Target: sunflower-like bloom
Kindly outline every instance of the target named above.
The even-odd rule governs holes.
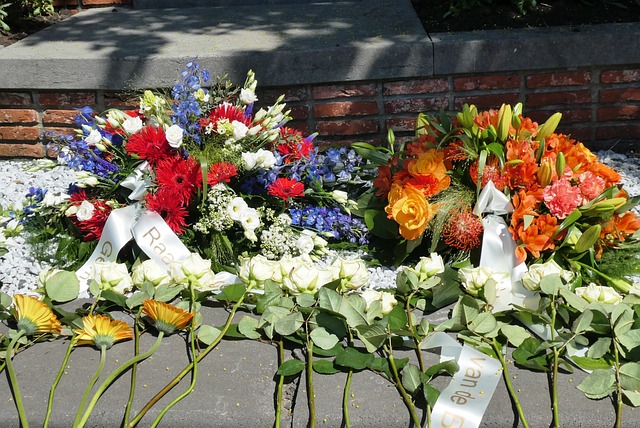
[[[17,322],[18,330],[22,330],[27,336],[39,333],[51,333],[60,334],[61,330],[61,324],[50,308],[44,303],[33,297],[19,294],[14,296],[14,316]]]
[[[133,329],[126,323],[119,320],[111,320],[108,316],[102,315],[90,315],[83,317],[83,328],[75,331],[77,335],[77,345],[94,345],[98,348],[104,347],[108,350],[115,342],[133,338]]]
[[[167,335],[171,334],[176,330],[186,327],[193,317],[194,313],[185,311],[175,306],[165,303],[148,299],[143,302],[142,312],[153,320],[154,325],[158,331],[162,332]]]

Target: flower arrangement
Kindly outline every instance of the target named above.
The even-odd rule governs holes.
[[[235,89],[224,79],[207,86],[211,76],[191,61],[168,97],[145,90],[137,112],[111,110],[99,116],[85,108],[77,119],[79,135],[56,140],[52,146],[61,162],[80,171],[68,194],[54,195],[42,189],[31,190],[20,218],[12,220],[11,232],[31,231],[36,242],[57,237],[56,268],[40,273],[36,298],[0,293],[0,313],[14,328],[2,342],[4,358],[22,424],[27,423],[12,359],[20,337],[36,333],[70,338],[68,350],[51,390],[44,426],[48,426],[57,384],[76,345],[92,345],[100,350],[100,362],[80,401],[73,426],[85,426],[102,394],[128,371],[132,380],[122,424],[134,427],[188,375],[192,383],[165,405],[151,425],[155,427],[172,407],[195,389],[200,363],[227,335],[270,344],[276,347],[274,426],[282,426],[284,383],[298,376],[306,380],[309,426],[316,426],[315,396],[314,374],[345,374],[341,417],[350,427],[349,395],[353,374],[368,369],[396,388],[414,426],[459,419],[446,404],[462,400],[454,388],[436,389],[434,378],[473,373],[479,420],[501,375],[523,426],[529,426],[511,379],[507,350],[520,368],[549,373],[554,427],[560,426],[557,386],[559,370],[570,362],[591,373],[577,387],[590,399],[610,397],[615,404],[617,428],[622,426],[623,405],[640,406],[640,365],[635,361],[640,341],[633,327],[639,324],[640,286],[624,276],[637,271],[640,221],[633,209],[639,200],[623,191],[618,173],[603,164],[582,144],[554,131],[561,117],[555,114],[542,126],[523,116],[520,105],[482,112],[468,105],[454,117],[418,115],[415,139],[397,147],[392,132],[388,149],[355,142],[352,148],[317,148],[312,139],[284,125],[288,116],[281,101],[255,112],[256,80],[250,72],[242,88]],[[189,363],[133,415],[137,366],[156,352],[166,335],[183,337]],[[369,265],[355,254],[327,255],[330,242],[371,252],[366,261],[396,262],[394,287],[372,287]],[[91,395],[102,371],[107,349],[133,337],[134,356],[109,374]],[[58,307],[77,298],[85,281],[92,302],[71,313]],[[144,353],[138,348],[147,323],[157,330],[156,342]],[[227,310],[226,323],[214,326],[206,310]],[[442,360],[430,364],[424,352],[441,347]],[[437,324],[430,317],[435,311],[448,311],[447,320]],[[487,361],[482,377],[469,362]],[[108,315],[123,312],[132,325]],[[412,359],[400,357],[398,349],[411,353]]]

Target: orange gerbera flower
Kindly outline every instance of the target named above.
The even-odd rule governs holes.
[[[177,330],[185,328],[193,318],[194,314],[169,304],[153,300],[148,299],[143,302],[142,312],[153,320],[154,325],[158,331],[168,335],[173,333]]]
[[[13,297],[14,302],[13,315],[17,322],[18,330],[24,331],[27,336],[40,333],[49,333],[60,334],[61,330],[61,324],[50,308],[44,303],[33,297],[19,294]]]
[[[119,320],[113,320],[104,315],[88,315],[82,318],[84,328],[75,330],[78,345],[93,345],[100,349],[101,348],[109,349],[115,342],[133,338],[133,329],[126,323]]]

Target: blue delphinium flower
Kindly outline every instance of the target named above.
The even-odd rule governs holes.
[[[203,89],[206,95],[206,89],[202,88],[203,85],[208,83],[210,79],[209,71],[201,69],[195,60],[186,63],[186,69],[181,72],[182,81],[175,83],[172,89],[172,97],[176,101],[173,105],[173,114],[171,117],[172,122],[181,126],[189,136],[193,138],[196,142],[200,143],[199,133],[200,127],[198,120],[202,113],[199,102],[196,98],[195,94],[199,89]]]
[[[296,208],[292,208],[289,213],[292,220],[292,225],[314,229],[323,234],[338,240],[347,241],[356,244],[363,245],[369,243],[369,232],[365,224],[359,219],[348,214],[343,213],[339,208],[313,206],[309,206],[300,209]]]

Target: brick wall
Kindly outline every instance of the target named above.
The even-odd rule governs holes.
[[[128,6],[133,4],[133,0],[53,0],[53,4],[55,8],[88,8],[93,7],[116,6]]]
[[[558,110],[564,115],[558,130],[571,135],[594,149],[640,150],[640,68],[632,67],[531,72],[524,71],[502,74],[442,76],[395,81],[377,81],[286,87],[263,88],[258,94],[261,103],[270,103],[283,93],[294,120],[289,124],[305,133],[319,132],[318,142],[344,144],[354,141],[366,141],[378,144],[385,140],[388,128],[394,129],[399,138],[411,136],[416,115],[420,112],[436,113],[440,110],[456,111],[465,103],[473,103],[481,109],[498,108],[501,103],[524,103],[526,115],[541,123]],[[111,108],[135,108],[137,101],[128,94],[99,91],[22,91],[0,92],[0,157],[44,157],[46,153],[40,136],[47,131],[73,133],[75,109],[88,105],[99,111]]]

